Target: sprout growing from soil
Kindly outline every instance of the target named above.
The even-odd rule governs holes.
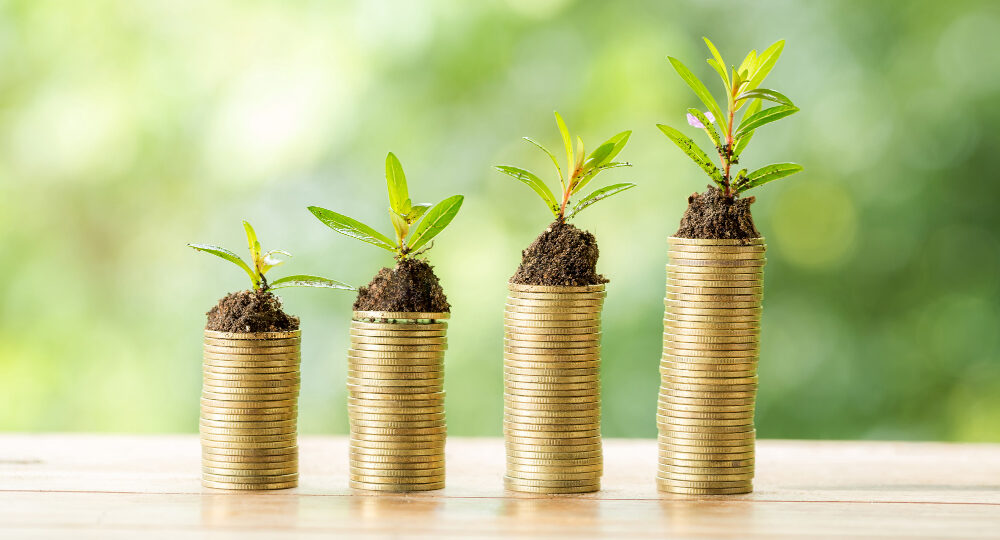
[[[396,259],[401,261],[412,255],[418,255],[431,247],[430,241],[443,231],[457,214],[464,200],[463,195],[455,195],[447,198],[433,206],[428,203],[414,204],[409,195],[406,179],[400,162],[391,151],[386,157],[386,177],[389,201],[389,215],[395,231],[395,240],[352,218],[317,206],[307,207],[319,220],[335,231],[345,235],[377,246],[393,253]]]
[[[265,275],[271,269],[285,262],[274,256],[279,254],[291,257],[290,253],[278,249],[263,252],[261,246],[254,229],[247,221],[243,221],[243,226],[246,233],[250,254],[250,265],[233,252],[213,245],[191,243],[187,245],[197,250],[215,255],[236,265],[245,271],[249,276],[252,282],[252,290],[265,292],[274,289],[289,287],[313,287],[355,290],[355,288],[344,283],[322,277],[307,275],[294,275],[280,278],[270,283],[266,280]]]
[[[565,123],[559,113],[555,112],[556,121],[565,147],[567,163],[567,174],[564,173],[553,153],[533,139],[527,137],[523,138],[546,153],[556,168],[561,188],[561,199],[557,198],[545,183],[536,175],[526,170],[511,166],[496,166],[497,170],[514,178],[529,186],[543,201],[559,222],[564,222],[595,203],[636,186],[632,183],[621,183],[609,185],[595,190],[572,206],[567,216],[567,208],[571,197],[577,194],[601,172],[608,169],[629,166],[628,162],[616,162],[612,160],[622,151],[629,139],[632,131],[624,131],[612,137],[587,155],[582,140],[577,136],[575,146]]]
[[[712,55],[707,61],[719,75],[726,92],[726,110],[722,109],[702,82],[676,58],[667,58],[680,76],[690,87],[708,110],[704,113],[694,108],[688,109],[687,119],[691,126],[703,129],[713,142],[720,160],[721,169],[714,164],[708,154],[693,141],[674,128],[660,124],[656,126],[709,175],[725,196],[732,197],[747,190],[801,171],[803,166],[793,163],[779,163],[765,166],[748,173],[746,168],[733,173],[732,166],[738,164],[742,153],[759,127],[794,114],[799,110],[786,96],[774,90],[760,87],[761,83],[773,68],[783,50],[784,40],[777,41],[758,55],[757,50],[751,50],[739,67],[732,67],[730,75],[719,52],[708,38],[703,38]],[[739,123],[735,122],[735,113],[749,103]],[[777,104],[762,110],[762,101],[767,101]]]

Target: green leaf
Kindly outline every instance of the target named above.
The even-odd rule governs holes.
[[[583,189],[586,185],[602,171],[604,170],[621,167],[630,167],[632,164],[625,162],[611,162],[600,166],[589,169],[585,168],[585,172],[582,176],[576,187],[571,194],[572,195],[577,193]]]
[[[411,224],[415,222],[421,218],[428,209],[432,207],[432,203],[419,203],[421,204],[412,205],[410,210],[406,217],[407,221]]]
[[[463,195],[455,195],[440,202],[429,210],[424,218],[418,226],[413,235],[411,244],[409,248],[411,252],[419,249],[440,233],[454,218],[457,214],[464,200]]]
[[[702,82],[682,63],[674,57],[667,57],[674,68],[685,82],[689,85],[698,97],[713,115],[716,118],[719,125],[723,127],[724,132],[727,128],[726,120],[718,104]]]
[[[755,72],[751,75],[747,90],[753,90],[759,86],[773,68],[781,54],[784,46],[784,40],[779,40],[770,46],[760,55]]]
[[[606,141],[599,146],[590,154],[584,167],[586,169],[595,167],[599,167],[609,162],[617,156],[623,149],[627,143],[632,132],[628,130],[617,134]]]
[[[721,138],[713,123],[709,122],[707,117],[697,109],[691,108],[687,111],[694,116],[704,126],[704,130],[709,136],[717,148],[722,148],[722,143]]]
[[[527,185],[541,197],[546,205],[553,213],[557,218],[559,211],[559,204],[551,190],[545,185],[543,181],[531,172],[516,167],[508,166],[496,166],[497,170],[514,178]]]
[[[707,37],[703,37],[703,39],[715,59],[709,59],[708,62],[719,74],[727,90],[731,92],[731,83],[725,67],[726,65],[721,55],[715,46]]]
[[[735,187],[738,192],[742,192],[769,182],[792,175],[803,170],[801,165],[793,163],[781,163],[766,166],[749,173],[746,177],[746,181]]]
[[[570,219],[584,209],[602,200],[629,189],[636,186],[636,184],[630,183],[620,183],[607,186],[594,191],[574,205],[572,212],[568,215],[566,219]]]
[[[741,101],[749,99],[758,98],[765,99],[780,104],[790,106],[795,106],[789,98],[777,91],[769,89],[754,89],[741,94],[736,98],[737,102],[737,110],[741,104]]]
[[[736,136],[739,137],[762,126],[793,114],[800,110],[796,107],[792,106],[779,105],[774,107],[768,108],[749,116],[744,116],[737,130]]]
[[[752,138],[754,133],[753,131],[748,131],[742,137],[737,137],[734,150],[734,155],[737,159],[742,153],[745,148]],[[759,112],[762,106],[762,99],[754,99],[751,104],[744,113],[744,119]]]
[[[235,264],[245,271],[251,279],[255,289],[260,280],[259,276],[252,270],[250,266],[237,255],[230,251],[220,247],[205,244],[189,243],[188,246],[196,250],[212,254]]]
[[[737,70],[741,75],[745,73],[749,74],[756,71],[757,51],[754,49],[749,52]],[[743,76],[742,79],[744,80],[748,79],[748,76]]]
[[[540,149],[548,155],[556,169],[560,180],[560,184],[564,183],[563,174],[556,158],[552,152],[536,141],[532,139],[527,137],[522,138]]]
[[[260,259],[260,266],[259,270],[261,275],[263,275],[271,269],[284,263],[286,261],[272,258],[272,255],[278,253],[282,254],[288,257],[293,256],[285,250],[274,249],[276,250],[271,250],[264,254]]]
[[[658,128],[708,174],[714,182],[720,186],[724,186],[723,178],[718,168],[713,163],[706,153],[697,146],[694,141],[684,135],[675,129],[665,125],[657,124]]]
[[[389,152],[386,159],[386,177],[390,206],[397,213],[405,215],[409,210],[405,208],[405,203],[409,198],[408,189],[405,176],[401,164],[396,156],[391,152]]]
[[[270,289],[276,289],[290,287],[311,287],[328,288],[350,290],[356,290],[356,288],[345,283],[334,280],[316,276],[306,275],[291,275],[276,280],[270,284]]]
[[[398,249],[391,239],[371,227],[349,217],[320,207],[311,206],[307,208],[322,222],[337,232],[377,246],[394,252]]]
[[[396,212],[391,209],[389,211],[390,219],[396,234],[397,241],[396,243],[401,246],[404,245],[405,239],[409,231],[409,224],[404,217],[401,216]]]
[[[251,258],[251,263],[252,267],[260,271],[261,247],[254,229],[249,222],[244,220],[242,223],[246,234]]]
[[[560,114],[556,111],[554,112],[559,130],[563,140],[567,157],[567,175],[571,175],[572,171],[571,170],[575,163],[572,141],[567,127]]]

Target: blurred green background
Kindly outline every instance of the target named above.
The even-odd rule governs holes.
[[[333,234],[305,210],[311,204],[337,209],[389,230],[382,162],[390,149],[401,158],[416,200],[436,201],[455,192],[466,194],[465,207],[430,255],[454,308],[447,365],[448,421],[454,435],[499,435],[502,415],[501,344],[505,284],[525,248],[551,218],[529,189],[491,169],[494,164],[514,164],[549,174],[546,157],[519,137],[559,145],[551,111],[558,108],[590,147],[622,129],[635,130],[623,156],[635,167],[606,173],[605,182],[634,180],[640,187],[584,212],[576,224],[596,233],[603,254],[598,269],[611,279],[604,319],[604,431],[607,436],[654,437],[666,247],[692,191],[704,189],[707,178],[653,126],[658,122],[684,126],[684,110],[697,102],[664,59],[676,55],[715,86],[700,36],[709,35],[731,63],[784,37],[788,45],[768,84],[790,96],[803,111],[759,133],[743,159],[751,169],[770,161],[800,161],[807,172],[760,189],[754,215],[769,244],[758,415],[760,437],[1000,440],[1000,217],[995,166],[989,159],[1000,143],[1000,4],[991,1],[817,2],[497,0],[493,1],[221,2],[68,2],[31,0],[0,2],[0,430],[49,431],[196,432],[203,314],[225,293],[247,286],[246,276],[233,266],[185,247],[186,242],[212,242],[244,253],[241,218],[253,222],[266,248],[286,248],[296,257],[274,273],[317,273],[361,285],[391,260],[379,249]],[[287,310],[303,318],[302,433],[346,433],[345,353],[352,295],[343,291],[293,290],[282,293]]]

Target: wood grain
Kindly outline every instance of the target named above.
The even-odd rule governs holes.
[[[1000,538],[1000,445],[921,443],[759,441],[756,491],[751,495],[726,497],[686,497],[662,495],[655,490],[656,448],[652,440],[607,440],[604,490],[595,494],[551,497],[504,493],[501,480],[504,467],[502,440],[452,438],[448,445],[448,488],[439,492],[409,495],[374,495],[347,489],[347,439],[340,437],[301,437],[301,488],[264,494],[233,494],[204,489],[199,485],[199,449],[197,436],[0,435],[0,538],[86,538],[179,537],[264,538],[289,534],[300,536],[469,538],[506,536],[602,538],[691,537],[845,537]]]

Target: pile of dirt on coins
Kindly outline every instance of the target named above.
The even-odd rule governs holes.
[[[514,283],[528,285],[561,286],[581,286],[608,283],[607,279],[596,272],[596,265],[600,254],[594,234],[579,229],[573,225],[556,220],[538,236],[527,249],[522,251],[522,261],[516,273],[510,280]]]
[[[742,239],[756,238],[761,237],[755,226],[749,205],[755,201],[755,197],[736,197],[726,196],[722,190],[710,186],[705,193],[694,193],[688,199],[688,206],[681,220],[679,230],[675,233],[676,237],[696,239]]]
[[[402,260],[393,268],[382,268],[369,284],[360,288],[354,306],[355,311],[374,311],[440,313],[449,312],[450,306],[433,268],[424,260],[408,258]]]
[[[206,330],[225,332],[268,332],[291,331],[299,328],[299,319],[285,313],[282,309],[280,299],[272,293],[264,291],[240,291],[229,294],[220,300],[207,314]]]

